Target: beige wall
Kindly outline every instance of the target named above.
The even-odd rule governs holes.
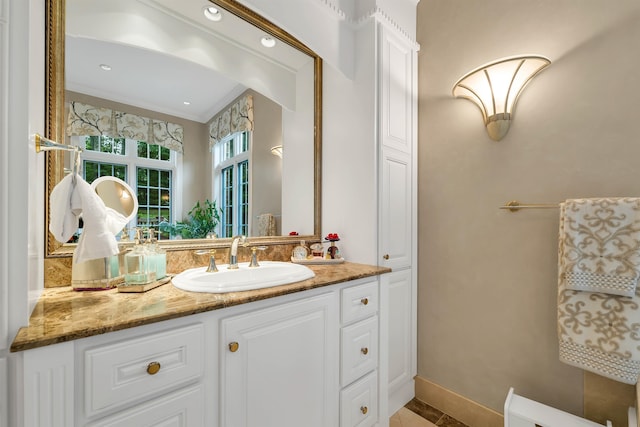
[[[640,196],[640,86],[638,82],[640,30],[640,3],[636,0],[423,0],[418,4],[419,80],[419,278],[418,375],[456,393],[500,412],[509,387],[514,386],[517,393],[572,413],[583,414],[583,371],[558,362],[556,336],[557,210],[531,210],[512,213],[497,208],[513,198],[525,202],[556,203],[571,197]],[[521,96],[509,134],[500,143],[488,139],[480,113],[470,101],[451,98],[452,85],[464,73],[496,58],[527,53],[547,55],[553,63],[529,84]]]

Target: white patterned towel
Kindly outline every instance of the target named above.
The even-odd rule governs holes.
[[[565,234],[567,217],[564,212],[567,207],[566,203],[561,205],[559,251],[558,322],[559,355],[562,362],[578,367],[627,384],[636,384],[640,373],[640,290],[636,290],[633,297],[628,297],[606,293],[576,291],[568,288],[566,274],[567,250],[572,250],[571,241],[568,246]]]
[[[600,198],[596,199],[579,199],[567,200],[560,209],[564,224],[561,228],[559,237],[564,246],[563,257],[561,261],[562,271],[565,277],[567,289],[591,292],[600,292],[631,297],[635,294],[636,285],[640,276],[640,198]]]

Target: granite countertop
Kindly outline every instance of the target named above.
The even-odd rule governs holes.
[[[346,262],[338,265],[308,265],[317,274],[314,278],[291,284],[250,291],[225,293],[221,294],[188,292],[167,284],[143,293],[120,293],[115,289],[103,291],[75,291],[70,287],[45,288],[30,317],[29,325],[19,330],[11,346],[11,352],[21,351],[148,324],[274,297],[298,292],[389,272],[388,268]]]

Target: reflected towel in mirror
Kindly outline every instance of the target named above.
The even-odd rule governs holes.
[[[258,236],[276,236],[276,220],[274,215],[270,213],[266,213],[264,214],[258,215]]]
[[[75,188],[75,184],[72,173],[62,179],[54,188],[51,192],[50,197],[50,213],[49,230],[57,241],[61,243],[65,243],[69,241],[73,235],[78,230],[79,222],[79,211],[73,211],[71,208],[71,200],[72,194]]]
[[[52,191],[50,199],[51,208],[50,229],[52,233],[59,242],[64,243],[78,230],[80,216],[83,221],[83,230],[80,236],[75,252],[75,263],[116,255],[120,252],[113,230],[117,228],[117,232],[123,228],[121,215],[114,211],[109,212],[101,199],[84,179],[78,175],[71,174],[65,177]]]

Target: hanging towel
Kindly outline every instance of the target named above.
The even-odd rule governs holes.
[[[103,201],[85,180],[77,175],[75,189],[72,194],[71,201],[71,211],[81,211],[84,226],[75,251],[75,262],[78,263],[90,260],[112,256],[119,254],[119,249],[115,235],[109,228],[114,224],[108,220],[109,213]]]
[[[57,241],[61,243],[66,243],[78,229],[79,223],[79,211],[72,211],[71,206],[71,200],[73,192],[75,188],[75,181],[71,173],[62,179],[53,189],[50,195],[50,213],[49,230]]]
[[[560,361],[627,384],[636,384],[640,371],[640,290],[636,289],[633,298],[607,293],[577,291],[567,288],[567,267],[573,265],[568,252],[574,250],[574,243],[566,234],[568,216],[566,210],[570,203],[562,203],[560,207],[560,225],[558,255],[559,268],[558,275],[558,332]]]
[[[564,245],[563,266],[567,289],[592,292],[600,292],[631,297],[635,294],[636,285],[640,276],[640,198],[599,198],[597,199],[579,199],[567,200],[564,204],[564,225],[559,232]]]
[[[276,223],[275,216],[269,212],[264,214],[258,215],[258,236],[276,236]]]
[[[106,206],[106,227],[114,236],[121,232],[128,222],[127,218],[122,214],[116,210]]]

